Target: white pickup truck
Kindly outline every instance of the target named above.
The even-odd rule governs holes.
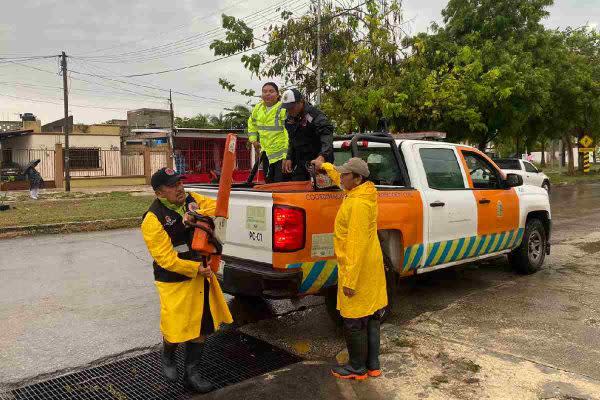
[[[335,163],[340,164],[353,156],[362,157],[370,166],[371,178],[378,187],[379,209],[378,229],[387,271],[388,288],[393,288],[396,278],[413,275],[502,255],[508,255],[513,266],[519,273],[533,273],[541,267],[550,249],[551,215],[548,194],[542,187],[524,186],[522,177],[514,174],[505,174],[484,154],[474,148],[450,143],[397,139],[385,134],[346,136],[335,140]],[[337,282],[337,265],[333,248],[334,219],[345,193],[336,187],[319,187],[326,179],[313,175],[313,182],[266,185],[238,185],[232,189],[222,268],[220,275],[224,291],[234,295],[285,298],[330,293]],[[216,186],[188,185],[187,190],[214,197],[217,190]]]

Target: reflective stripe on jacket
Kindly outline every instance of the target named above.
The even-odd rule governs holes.
[[[254,107],[251,115],[248,120],[248,127],[249,141],[254,142],[258,140],[261,146],[262,150],[266,152],[270,165],[287,157],[288,142],[288,135],[285,129],[286,110],[281,107],[281,102],[277,103],[267,111],[266,105],[262,101]]]
[[[360,318],[371,315],[385,307],[388,302],[383,257],[377,233],[377,217],[378,213],[377,190],[372,182],[366,182],[349,191],[345,191],[346,195],[336,215],[334,230],[334,249],[338,264],[338,283],[337,306],[343,318]],[[324,163],[323,168],[336,185],[340,186],[340,176],[331,163]],[[343,292],[343,286],[355,290],[355,296],[347,297]]]
[[[141,228],[144,240],[153,259],[160,269],[155,268],[155,285],[159,295],[161,308],[160,315],[160,322],[161,330],[166,340],[172,343],[181,343],[198,337],[200,333],[204,303],[204,284],[205,278],[199,274],[198,269],[200,262],[182,258],[183,254],[178,252],[175,247],[190,247],[186,244],[180,243],[184,228],[179,229],[175,224],[183,225],[182,218],[175,212],[158,203],[162,207],[165,215],[158,216],[154,213],[163,214],[157,210],[151,208],[145,215]],[[209,280],[209,304],[215,330],[223,323],[232,323],[232,318],[220,286],[214,273]],[[199,213],[205,215],[214,215],[215,207],[215,200],[191,192],[192,201],[197,204]],[[190,202],[186,201],[188,208]],[[159,218],[163,218],[162,224]]]

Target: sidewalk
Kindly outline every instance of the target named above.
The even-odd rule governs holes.
[[[223,389],[194,399],[219,400],[243,399],[248,400],[280,400],[333,399],[358,400],[427,399],[436,400],[459,399],[598,399],[600,395],[600,385],[596,380],[549,365],[508,353],[493,350],[435,335],[429,332],[418,320],[399,330],[392,325],[383,325],[382,330],[382,376],[361,381],[346,381],[333,378],[329,373],[333,362],[319,361],[306,361]],[[337,358],[345,359],[343,351]]]

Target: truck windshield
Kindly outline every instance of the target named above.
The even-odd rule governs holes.
[[[358,156],[368,163],[370,174],[369,179],[378,185],[402,185],[401,174],[391,148],[387,146],[383,147],[364,147],[360,146]],[[340,166],[349,160],[352,157],[351,148],[339,148],[334,151],[335,165]]]

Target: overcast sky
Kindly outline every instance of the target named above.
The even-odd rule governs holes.
[[[80,72],[115,77],[120,80],[217,99],[209,100],[174,94],[176,116],[190,116],[200,113],[217,114],[227,107],[247,101],[245,97],[223,91],[218,84],[218,77],[225,77],[242,88],[260,88],[260,82],[254,81],[243,67],[238,56],[182,71],[133,79],[116,77],[122,75],[150,72],[200,63],[214,58],[206,45],[220,33],[220,15],[224,13],[240,17],[252,15],[254,25],[265,26],[278,17],[275,8],[282,0],[104,0],[100,1],[84,0],[4,0],[0,20],[0,58],[54,55],[64,50],[69,56],[69,69]],[[0,120],[18,120],[18,113],[32,112],[44,123],[63,117],[61,78],[57,73],[59,68],[56,58],[18,61],[25,66],[0,60]],[[74,73],[70,73],[70,110],[76,122],[93,123],[126,118],[126,110],[145,107],[166,108],[168,93]],[[556,0],[545,25],[553,28],[589,24],[597,27],[600,20],[600,0]],[[407,29],[413,32],[426,30],[431,21],[440,21],[440,14],[446,0],[405,0],[403,6]],[[309,8],[306,0],[285,3],[287,8],[303,13]]]

